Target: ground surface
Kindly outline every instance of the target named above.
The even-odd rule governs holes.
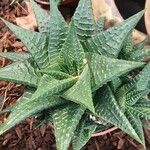
[[[43,125],[36,129],[34,129],[34,118],[30,118],[25,121],[2,136],[0,136],[0,150],[52,150],[56,150],[55,144],[54,131],[50,124],[48,128],[44,125]],[[83,149],[84,150],[139,150],[143,150],[142,146],[138,144],[132,139],[119,130],[115,130],[114,132],[101,136],[94,138],[91,139],[88,143]],[[25,88],[24,86],[12,83],[8,83],[1,81],[0,82],[0,101],[1,99],[0,107],[1,109],[6,107],[10,105],[15,102],[17,98],[21,96]],[[26,49],[22,43],[17,39],[15,37],[5,26],[1,21],[0,23],[0,51],[13,51],[17,52],[22,51],[26,51]],[[17,4],[18,5],[13,6],[9,6],[9,0],[4,0],[0,1],[0,17],[4,18],[15,23],[14,21],[16,17],[19,17],[28,15],[28,13],[25,7]],[[0,67],[2,67],[10,63],[12,63],[4,58],[0,58]],[[4,120],[5,116],[1,117],[0,118],[1,124]],[[149,136],[147,136],[147,143],[149,143]],[[146,131],[147,135],[149,134],[149,131]]]

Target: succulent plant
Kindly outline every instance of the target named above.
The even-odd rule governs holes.
[[[80,150],[87,142],[93,133],[100,130],[105,130],[113,125],[125,132],[135,139],[140,143],[145,146],[143,130],[144,119],[145,120],[150,118],[150,102],[147,96],[150,91],[150,63],[144,61],[144,58],[150,56],[150,49],[144,50],[144,42],[135,45],[132,41],[132,32],[135,26],[143,14],[143,11],[133,16],[116,26],[106,30],[104,28],[104,18],[100,18],[99,22],[95,22],[93,18],[91,0],[80,0],[77,8],[69,24],[67,24],[58,9],[59,0],[50,0],[50,13],[49,15],[32,0],[30,1],[37,20],[39,32],[30,31],[17,26],[2,19],[12,32],[24,43],[28,50],[28,53],[9,53],[11,52],[0,53],[0,55],[15,62],[0,69],[0,80],[9,81],[22,84],[27,85],[27,91],[20,97],[16,103],[0,112],[1,114],[8,113],[9,115],[5,122],[0,125],[0,134],[2,134],[28,117],[36,116],[36,127],[43,123],[52,123],[55,129],[56,145],[58,150],[67,150],[71,141],[74,150]]]

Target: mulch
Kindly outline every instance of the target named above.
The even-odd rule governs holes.
[[[34,129],[34,126],[35,118],[28,118],[22,123],[18,125],[0,137],[0,150],[56,150],[55,140],[54,135],[54,131],[50,124],[47,128],[44,124],[39,127],[40,128]],[[118,129],[113,132],[99,137],[93,138],[91,138],[91,139],[83,149],[84,150],[141,150],[143,149],[141,145],[137,143],[131,138]],[[19,84],[4,82],[5,81],[0,81],[0,109],[7,107],[13,104],[23,93],[25,89],[25,86]],[[26,51],[26,47],[12,34],[4,24],[0,20],[0,51],[4,52],[5,51],[11,51],[15,52]],[[19,17],[28,15],[27,12],[18,5],[10,6],[9,4],[10,0],[3,0],[1,1],[0,2],[0,17],[15,23],[14,21],[16,17]],[[11,63],[11,61],[9,61],[4,58],[0,58],[0,67],[3,67]],[[5,115],[0,117],[0,123],[1,123],[5,120],[6,116]]]

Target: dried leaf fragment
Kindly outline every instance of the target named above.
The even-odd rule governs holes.
[[[37,26],[37,22],[36,21],[35,16],[31,7],[31,3],[26,1],[25,4],[27,5],[28,13],[29,13],[28,16],[22,17],[17,17],[15,21],[16,21],[16,24],[23,28],[31,30],[35,31],[33,30],[35,30]]]

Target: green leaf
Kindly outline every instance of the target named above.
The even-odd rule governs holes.
[[[46,68],[49,64],[49,60],[47,50],[47,38],[45,34],[40,34],[42,33],[35,32],[28,30],[24,29],[6,21],[2,19],[4,22],[15,35],[23,42],[28,49],[34,59],[40,68]]]
[[[132,106],[127,106],[128,111],[129,111],[133,114],[140,117],[140,118],[149,119],[150,119],[150,105],[146,103],[147,104],[138,103]]]
[[[115,94],[117,101],[119,105],[122,109],[125,109],[126,105],[130,105],[131,106],[135,104],[139,99],[147,95],[150,91],[150,90],[147,90],[139,91],[136,89],[132,89],[122,86],[124,87],[122,87],[119,89],[118,90]]]
[[[34,87],[33,89],[31,88],[32,89],[27,89],[21,97],[12,105],[11,105],[8,107],[0,111],[0,114],[6,113],[10,112],[9,113],[13,111],[18,108],[18,106],[21,104],[19,103],[23,104],[27,102],[31,97],[34,92]]]
[[[145,118],[150,118],[150,102],[144,98],[150,90],[149,64],[143,69],[141,73],[137,76],[133,80],[129,81],[130,74],[126,74],[130,71],[137,68],[141,69],[146,63],[131,61],[124,61],[119,58],[128,59],[132,56],[139,59],[143,58],[147,53],[139,55],[138,48],[136,50],[137,54],[135,55],[132,53],[136,46],[133,46],[131,39],[131,32],[143,13],[143,11],[130,18],[119,25],[104,31],[104,17],[97,22],[94,21],[92,5],[92,0],[80,0],[77,8],[70,25],[65,21],[58,8],[58,5],[61,0],[50,0],[50,16],[32,0],[30,0],[34,12],[39,26],[39,32],[34,32],[21,28],[2,19],[5,23],[25,45],[29,51],[29,56],[7,53],[1,55],[18,62],[6,67],[0,69],[0,79],[28,85],[33,91],[26,92],[14,105],[0,111],[0,114],[6,113],[8,117],[5,122],[0,125],[0,134],[2,134],[28,117],[37,117],[37,125],[50,122],[54,124],[56,140],[56,145],[58,150],[67,150],[71,141],[73,140],[73,149],[78,150],[82,148],[89,139],[94,131],[96,132],[111,126],[114,125],[126,132],[139,142],[144,145],[144,138],[140,121]],[[113,94],[121,88],[125,88],[120,98]],[[123,109],[117,101],[119,99],[125,99],[125,104]],[[123,85],[125,77],[128,81],[127,86]],[[122,58],[122,52],[126,56]]]
[[[63,64],[66,64],[70,74],[75,74],[76,71],[78,76],[82,71],[83,69],[83,61],[85,57],[84,52],[84,51],[80,42],[77,36],[76,32],[73,21],[70,26],[69,32],[66,40],[61,50],[60,55],[61,62],[63,62]]]
[[[52,70],[49,68],[47,69],[39,70],[39,72],[50,75],[51,76],[56,79],[60,80],[69,78],[74,77],[66,73],[60,71],[56,71]]]
[[[46,11],[39,6],[34,0],[30,0],[32,8],[33,12],[34,11],[37,23],[38,23],[38,28],[41,33],[47,33],[48,31],[49,20],[49,16]]]
[[[117,89],[121,86],[122,82],[122,80],[118,77],[114,79],[110,82],[110,84],[111,90],[115,93]]]
[[[19,83],[35,87],[37,87],[37,86],[40,76],[38,76],[36,72],[32,66],[26,61],[24,62],[17,62],[0,69],[0,80],[2,80],[12,82]]]
[[[150,58],[150,49],[143,49],[141,50],[142,49],[135,51],[131,53],[130,58],[129,56],[128,60],[135,61],[143,61],[148,58]]]
[[[51,96],[55,94],[58,94],[63,91],[68,89],[69,88],[74,84],[76,83],[77,79],[78,78],[74,77],[67,79],[61,80],[57,80],[49,76],[45,75],[44,74],[40,81],[37,89],[33,95],[31,99],[43,99],[47,97]]]
[[[51,70],[54,70],[54,71],[61,71],[60,65],[59,65],[58,60],[56,59],[56,57],[54,57],[54,59],[50,62],[50,65],[48,67],[46,67],[47,68],[41,69],[41,72],[43,70],[43,71],[50,70],[51,71]],[[54,60],[55,59],[55,60]]]
[[[135,104],[139,99],[148,95],[150,91],[150,90],[146,90],[142,91],[132,90],[134,91],[130,91],[130,92],[126,94],[126,104],[131,105],[131,106]]]
[[[131,82],[131,83],[128,84],[131,85],[137,88],[138,91],[149,89],[150,89],[150,63],[148,63],[139,74],[135,76],[135,77]]]
[[[149,87],[150,77],[150,63],[148,64],[147,64],[141,72],[131,80],[127,83],[123,85],[119,88],[115,94],[116,98],[118,102],[118,103],[122,109],[124,109],[126,104],[131,106],[135,104],[139,99],[147,95],[150,91]]]
[[[140,98],[136,104],[137,105],[141,107],[143,106],[146,107],[150,107],[150,101],[147,96],[147,98],[145,97],[141,97],[143,98]]]
[[[132,33],[130,33],[127,37],[124,42],[123,47],[121,51],[121,54],[118,55],[121,55],[121,58],[128,60],[129,57],[131,52],[133,51],[133,46],[132,37]]]
[[[75,130],[83,114],[85,109],[75,104],[71,104],[70,102],[70,104],[62,108],[57,109],[54,111],[53,118],[55,132],[56,142],[57,150],[68,150],[69,145],[73,136]]]
[[[145,141],[144,134],[143,130],[142,123],[139,117],[134,115],[128,111],[125,113],[125,114],[132,125],[137,134],[141,140],[143,146],[145,147]]]
[[[56,1],[52,0],[50,2],[50,17],[49,32],[49,36],[48,51],[50,59],[51,62],[54,58],[57,58],[59,52],[62,46],[65,41],[67,34],[68,30],[68,26],[63,17],[59,11],[57,7],[57,5]]]
[[[51,107],[57,106],[63,104],[65,104],[66,101],[61,100],[59,97],[55,96],[51,97],[47,97],[43,99],[31,99],[33,93],[27,92],[29,93],[26,93],[20,98],[18,103],[15,105],[11,111],[11,112],[5,123],[1,124],[0,127],[0,135],[2,134],[19,123],[25,119],[25,118],[29,117],[38,112]]]
[[[73,150],[81,150],[81,149],[88,141],[91,137],[95,130],[97,126],[96,124],[89,124],[88,126],[86,121],[81,119],[79,124],[78,125],[74,134],[72,142]]]
[[[107,86],[103,86],[98,92],[95,98],[96,100],[95,108],[96,110],[96,114],[103,119],[108,122],[116,126],[121,129],[121,130],[125,132],[135,139],[140,143],[143,144],[143,143],[133,127],[129,121],[119,107],[110,88]]]
[[[115,59],[107,57],[97,54],[93,54],[89,56],[90,58],[89,64],[92,72],[93,74],[94,79],[95,83],[94,90],[99,88],[100,87],[104,84],[111,80],[124,74],[130,71],[143,65],[145,63],[137,62],[127,61],[123,60]]]
[[[62,95],[65,99],[70,100],[83,106],[88,109],[92,112],[94,113],[95,112],[93,104],[92,95],[91,89],[90,78],[90,74],[88,66],[86,66],[83,71],[75,85],[73,86],[69,89]]]
[[[75,13],[73,17],[74,22],[77,30],[77,34],[82,41],[83,39],[83,41],[90,37],[94,34],[95,26],[95,24],[93,14],[92,4],[91,0],[80,0],[77,8],[76,9]]]
[[[25,53],[21,52],[23,53],[9,52],[0,52],[0,57],[4,57],[13,61],[23,61],[28,59],[32,57],[31,56],[29,53]]]
[[[126,86],[123,86],[121,87],[116,91],[115,96],[117,101],[120,108],[120,110],[121,108],[123,112],[125,112],[126,104],[128,104],[129,100],[131,103],[135,103],[133,102],[137,101],[137,98],[136,100],[132,99],[133,98],[128,96],[132,95],[133,90],[132,92],[131,90],[131,88],[127,88]],[[131,91],[130,93],[132,93],[128,95],[129,91]]]
[[[94,36],[88,40],[88,43],[93,51],[95,51],[101,54],[113,57],[117,57],[119,53],[120,52],[123,45],[123,43],[129,34],[130,33],[131,33],[137,23],[142,16],[143,15],[143,11],[142,11],[126,20],[119,25],[111,28],[105,31],[101,32],[101,33]]]
[[[96,34],[101,33],[103,30],[104,32],[105,19],[105,17],[100,17],[97,22],[96,25],[97,25],[97,29]]]

